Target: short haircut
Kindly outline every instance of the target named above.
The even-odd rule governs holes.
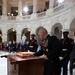
[[[48,33],[48,32],[45,28],[41,28],[40,30],[39,28],[39,32],[43,32]]]

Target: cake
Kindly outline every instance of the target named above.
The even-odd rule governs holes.
[[[34,54],[34,52],[19,52],[15,54],[18,56],[23,57],[27,57]]]

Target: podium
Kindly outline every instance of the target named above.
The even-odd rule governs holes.
[[[7,58],[7,66],[8,74],[6,75],[43,75],[44,71],[44,63],[45,59],[42,57],[34,57],[36,56],[27,57],[23,58],[16,55],[8,55]]]

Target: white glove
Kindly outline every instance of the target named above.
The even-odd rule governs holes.
[[[59,57],[60,60],[63,60],[63,57]]]

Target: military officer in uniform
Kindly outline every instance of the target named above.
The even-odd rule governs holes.
[[[35,38],[35,34],[32,34],[31,36],[31,40],[29,41],[29,45],[28,49],[33,52],[37,52],[37,46],[38,48],[37,40]]]
[[[72,41],[74,40],[68,37],[69,33],[69,30],[68,29],[64,29],[63,32],[63,39],[61,39],[62,44],[62,48],[61,57],[60,56],[61,60],[61,66],[63,69],[63,75],[67,75],[67,70],[68,72],[67,68],[68,70],[68,62],[70,58],[70,54],[73,48],[74,41]]]
[[[44,75],[60,75],[61,69],[59,57],[59,54],[61,50],[61,42],[54,36],[52,36],[48,35],[48,33],[46,29],[45,28],[41,28],[38,33],[40,38],[42,41],[41,51],[40,49],[39,52],[37,52],[33,55],[38,56],[45,54],[44,55],[46,56],[46,60],[44,64]]]

